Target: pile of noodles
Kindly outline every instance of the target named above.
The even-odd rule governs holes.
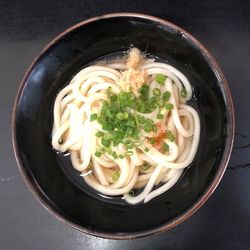
[[[68,85],[61,90],[57,96],[54,105],[54,123],[52,135],[52,144],[55,149],[61,152],[69,151],[73,167],[80,172],[85,182],[99,193],[110,196],[122,196],[129,204],[135,204],[142,201],[146,202],[170,189],[178,180],[182,174],[183,170],[191,164],[195,156],[199,142],[200,130],[200,122],[199,117],[195,109],[185,103],[192,98],[192,89],[189,81],[182,73],[175,68],[165,63],[155,62],[151,59],[144,59],[136,70],[147,75],[149,90],[151,94],[156,85],[162,92],[169,91],[171,95],[169,101],[173,105],[173,109],[166,113],[160,124],[157,118],[157,109],[150,113],[137,113],[154,121],[160,131],[147,133],[143,130],[140,138],[151,138],[157,136],[162,131],[170,130],[175,137],[175,142],[163,137],[162,140],[169,145],[169,152],[164,152],[144,139],[141,144],[132,149],[133,155],[126,155],[126,149],[122,143],[113,148],[118,154],[124,154],[126,157],[115,159],[108,154],[103,154],[98,158],[95,153],[101,145],[100,139],[95,135],[99,131],[103,131],[102,127],[97,120],[90,121],[91,114],[100,112],[104,100],[108,100],[107,89],[111,87],[114,93],[120,93],[123,89],[122,80],[128,71],[126,61],[107,64],[102,66],[94,65],[85,68],[75,75]],[[153,77],[158,74],[166,76],[165,84],[159,86]],[[135,196],[129,195],[129,191],[141,188],[141,192]],[[112,177],[119,169],[119,177],[115,182]],[[186,89],[186,96],[182,98],[181,91]],[[142,168],[145,163],[151,166],[146,170]]]

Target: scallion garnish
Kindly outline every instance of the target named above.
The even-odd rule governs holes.
[[[124,113],[120,112],[119,111],[116,115],[116,118],[119,120],[124,120],[125,118]]]
[[[157,103],[159,104],[157,105],[161,108],[164,107],[165,102],[164,101],[163,99],[159,99]]]
[[[132,151],[128,151],[125,153],[128,157],[129,156],[133,155],[133,152]]]
[[[187,92],[185,88],[184,87],[181,91],[181,95],[184,99],[187,95]]]
[[[127,155],[132,155],[132,149],[141,145],[140,139],[141,129],[148,133],[153,132],[157,132],[157,127],[152,119],[146,118],[142,115],[138,114],[138,112],[145,113],[151,113],[157,108],[159,108],[159,112],[157,116],[158,119],[163,119],[167,109],[172,109],[173,105],[165,102],[170,98],[170,92],[167,91],[162,94],[160,88],[154,88],[153,91],[154,97],[149,97],[149,85],[143,85],[139,90],[139,96],[137,96],[132,92],[121,91],[118,95],[114,93],[110,87],[107,91],[109,99],[108,100],[104,100],[99,114],[91,114],[91,121],[97,120],[102,126],[102,131],[97,131],[96,136],[101,138],[101,143],[105,150],[115,147],[122,143],[127,150]],[[116,158],[120,156],[114,154],[113,157]],[[112,151],[108,153],[112,156]],[[163,78],[166,79],[164,75]]]
[[[121,154],[120,153],[118,157],[121,159],[123,159],[125,157]]]
[[[170,99],[171,93],[168,91],[167,91],[163,93],[162,98],[164,101],[168,101]]]
[[[155,125],[153,125],[153,131],[156,132],[157,132],[157,126]]]
[[[112,155],[114,159],[117,159],[118,157],[117,153],[114,151],[113,151],[111,155]]]
[[[155,142],[155,138],[149,138],[149,140],[150,144],[154,144]]]
[[[159,113],[157,115],[157,119],[163,119],[164,115]]]
[[[130,190],[128,193],[129,196],[133,197],[135,193],[133,190]]]
[[[171,131],[168,131],[167,133],[167,137],[171,142],[175,141],[175,137]]]
[[[97,115],[98,114],[94,113],[90,115],[90,120],[91,122],[97,119]]]
[[[110,96],[111,96],[112,92],[112,87],[110,85],[107,90],[107,95]]]
[[[112,177],[112,181],[115,182],[119,179],[120,175],[120,171],[115,171]]]
[[[96,134],[97,137],[101,137],[105,134],[101,131],[98,131]]]
[[[150,97],[148,101],[149,104],[153,111],[156,107],[157,109],[158,104],[157,106],[157,100],[155,96],[151,97]]]
[[[166,152],[166,151],[169,152],[169,145],[167,143],[163,143],[163,151]]]
[[[147,171],[151,166],[150,164],[144,163],[141,167],[141,168],[143,171]]]
[[[99,157],[103,154],[99,151],[96,151],[95,154],[96,157]]]
[[[134,146],[138,147],[139,146],[143,143],[139,141],[135,141],[134,144]]]
[[[155,77],[155,81],[162,85],[164,85],[165,81],[167,77],[165,75],[161,74],[157,74]]]
[[[111,140],[110,140],[103,138],[102,137],[101,142],[104,147],[109,147],[111,143]]]
[[[169,103],[168,102],[165,106],[166,109],[168,110],[172,110],[174,108],[173,104]]]
[[[149,86],[147,85],[143,85],[139,90],[139,92],[143,98],[148,98],[149,92]]]
[[[129,117],[129,113],[128,112],[124,112],[124,118],[126,121]]]
[[[160,96],[161,94],[161,90],[158,88],[154,88],[153,90],[153,94],[156,96]]]

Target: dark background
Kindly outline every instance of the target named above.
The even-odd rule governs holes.
[[[0,0],[0,82],[1,86],[0,95],[0,156],[1,160],[0,173],[0,249],[6,250],[55,249],[64,250],[75,249],[178,249],[250,249],[250,101],[250,2],[246,1],[154,1],[131,0],[75,1],[62,0],[58,1],[14,1]],[[234,149],[228,168],[219,186],[209,200],[198,212],[185,222],[168,232],[136,240],[124,241],[117,241],[101,239],[83,234],[59,221],[42,207],[35,199],[22,180],[13,155],[11,140],[11,113],[15,95],[20,81],[32,60],[46,44],[60,32],[78,22],[90,17],[107,13],[124,11],[136,12],[154,15],[175,23],[188,31],[204,44],[217,60],[225,75],[231,90],[235,106],[236,116],[236,131]]]

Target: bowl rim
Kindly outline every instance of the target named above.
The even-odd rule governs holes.
[[[130,12],[118,12],[114,13],[106,14],[90,18],[80,22],[66,29],[49,42],[35,58],[26,71],[24,76],[19,85],[13,108],[11,125],[12,129],[12,142],[15,156],[19,170],[26,184],[36,198],[42,205],[45,209],[55,216],[61,221],[82,232],[90,235],[108,239],[119,240],[128,240],[147,236],[163,232],[171,229],[187,219],[192,215],[207,201],[218,185],[227,167],[231,154],[234,140],[235,124],[235,116],[232,98],[228,84],[217,62],[207,49],[193,36],[182,28],[172,23],[161,18],[150,15]],[[17,144],[16,131],[16,124],[17,112],[21,96],[27,80],[34,67],[41,56],[58,41],[68,33],[78,28],[90,23],[103,19],[111,19],[118,17],[132,17],[149,20],[170,28],[185,35],[186,38],[201,51],[212,69],[216,73],[219,80],[219,84],[222,88],[229,116],[228,119],[228,134],[226,141],[223,155],[217,172],[214,178],[203,194],[200,197],[192,206],[182,213],[163,225],[151,229],[129,233],[111,233],[101,232],[83,227],[65,218],[54,208],[47,203],[43,196],[39,193],[26,173],[23,162],[21,159]]]

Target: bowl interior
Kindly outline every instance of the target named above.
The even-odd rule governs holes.
[[[46,205],[58,215],[83,230],[98,235],[134,235],[138,233],[148,234],[160,226],[169,224],[190,209],[202,196],[208,187],[212,184],[219,169],[223,154],[228,133],[228,113],[226,101],[218,74],[199,47],[186,35],[170,26],[146,18],[121,16],[99,19],[73,29],[62,36],[45,51],[41,55],[30,70],[19,93],[15,116],[15,126],[14,135],[16,142],[16,149],[22,171],[37,194]],[[79,70],[94,60],[113,53],[120,53],[127,50],[131,45],[160,58],[177,68],[187,76],[194,89],[194,98],[189,104],[194,106],[199,113],[201,121],[201,135],[199,149],[191,167],[185,171],[178,183],[169,191],[146,204],[141,204],[133,206],[107,199],[103,199],[88,189],[84,190],[78,175],[71,166],[67,158],[64,159],[53,150],[51,144],[51,133],[53,121],[52,111],[55,98],[60,89],[62,89]]]

